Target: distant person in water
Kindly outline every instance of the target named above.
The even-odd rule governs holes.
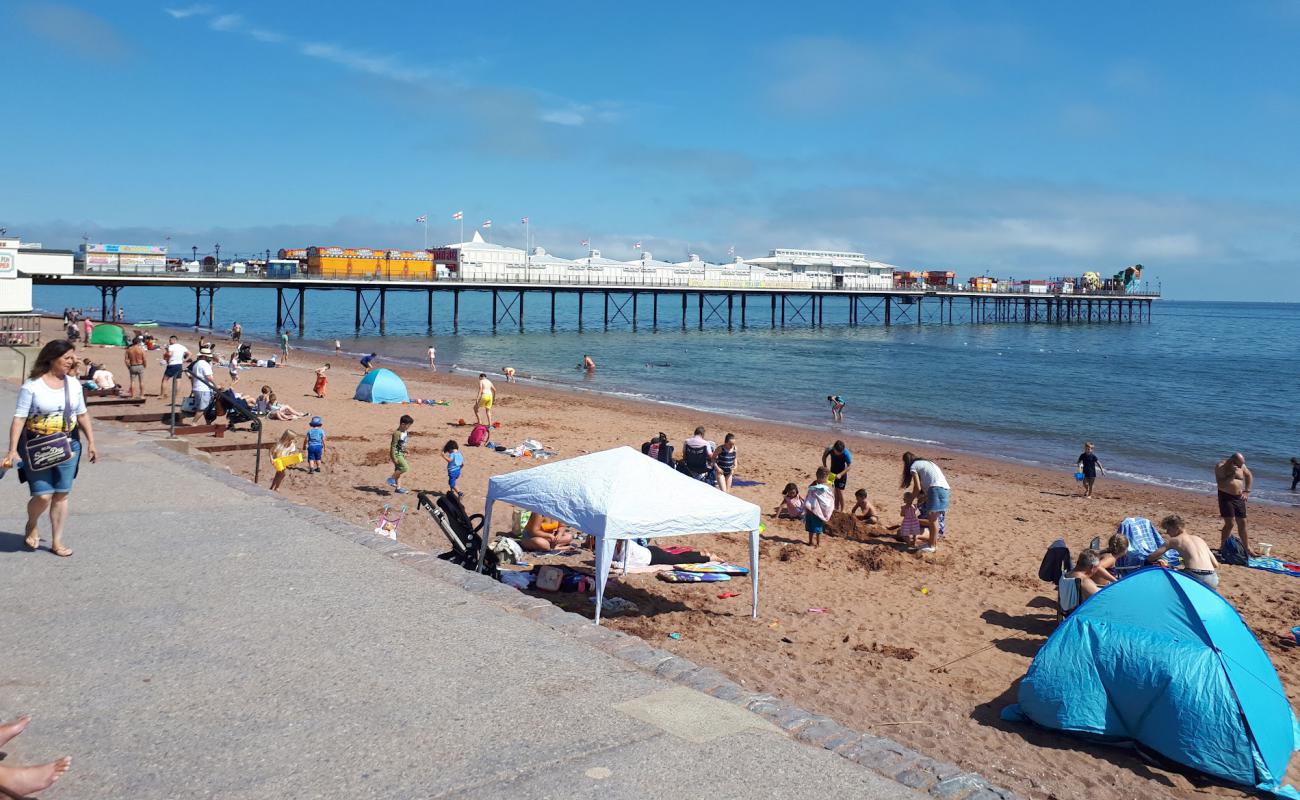
[[[230,339],[235,342],[239,342],[242,337],[242,326],[237,321],[232,324],[229,334]]]
[[[1095,482],[1099,469],[1101,474],[1105,474],[1105,470],[1094,451],[1094,446],[1092,442],[1085,442],[1083,453],[1077,458],[1077,472],[1082,473],[1083,496],[1091,499]]]
[[[436,348],[432,343],[427,350],[428,364],[430,369],[436,370]]]
[[[289,336],[287,331],[282,331],[280,337],[281,363],[288,364],[288,356],[290,349]]]
[[[377,354],[373,352],[360,358],[360,364],[364,370],[368,372],[378,357]]]
[[[843,422],[843,411],[845,404],[841,397],[837,395],[827,396],[827,398],[832,415],[832,422]]]
[[[594,372],[596,368],[596,364],[589,354],[584,354],[582,363],[578,367],[585,370],[588,372]]]
[[[1294,458],[1290,458],[1291,467],[1292,483],[1290,489],[1292,491],[1296,491],[1298,485],[1300,485],[1300,459]]]
[[[515,368],[508,366],[502,368],[503,375],[505,376],[506,382],[515,382],[515,378],[516,372]]]
[[[336,339],[334,344],[334,348],[337,356],[341,355],[342,348],[340,340]]]

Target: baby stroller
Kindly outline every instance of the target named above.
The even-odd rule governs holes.
[[[237,362],[241,364],[254,362],[251,343],[241,343],[237,352]]]
[[[204,378],[197,378],[212,390],[212,400],[207,408],[201,410],[206,424],[213,424],[216,419],[222,415],[226,417],[228,430],[237,430],[236,426],[245,422],[250,423],[249,431],[256,432],[261,428],[262,424],[253,411],[233,390],[228,388],[218,392],[216,385]]]
[[[468,515],[457,495],[437,492],[419,492],[418,497],[418,507],[426,509],[433,518],[452,546],[452,550],[437,556],[442,559],[461,566],[468,570],[481,572],[494,579],[499,579],[497,554],[491,551],[483,555],[483,541],[481,531],[484,519],[482,514]]]

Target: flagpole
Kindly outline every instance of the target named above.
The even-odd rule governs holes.
[[[428,217],[426,213],[424,220],[424,249],[427,250],[428,248]]]

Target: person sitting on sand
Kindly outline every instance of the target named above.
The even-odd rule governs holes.
[[[280,404],[275,393],[272,390],[267,397],[267,406],[268,410],[267,415],[269,419],[284,421],[291,421],[308,415],[304,412],[299,411],[285,404]]]
[[[829,471],[824,467],[818,467],[815,474],[815,480],[808,488],[804,501],[804,515],[805,529],[809,536],[808,546],[819,546],[821,535],[834,512],[834,497],[830,486],[827,482]]]
[[[1060,578],[1058,586],[1060,608],[1063,613],[1069,614],[1083,602],[1098,592],[1107,581],[1097,572],[1101,554],[1092,549],[1086,549],[1079,554],[1073,569]]]
[[[571,532],[563,530],[561,523],[535,512],[530,515],[523,534],[522,541],[523,549],[533,552],[545,552],[558,549],[572,543],[574,538]]]
[[[879,524],[879,515],[873,504],[868,500],[868,493],[865,488],[861,488],[855,491],[855,504],[850,513],[857,519],[868,524]]]
[[[47,764],[28,766],[13,766],[0,763],[0,792],[12,797],[27,797],[42,792],[51,786],[69,770],[72,758],[65,756]],[[8,723],[0,724],[0,748],[21,734],[31,720],[30,716],[24,715]]]
[[[1123,558],[1129,552],[1130,544],[1127,535],[1117,532],[1108,539],[1107,547],[1099,552],[1100,560],[1098,569],[1110,580],[1119,580],[1114,574],[1115,566],[1118,560]]]
[[[1200,537],[1186,531],[1186,524],[1182,517],[1175,515],[1168,515],[1161,521],[1160,526],[1165,535],[1164,544],[1145,559],[1148,564],[1154,564],[1170,549],[1177,551],[1181,557],[1183,565],[1182,574],[1217,592],[1219,577],[1217,570],[1219,563],[1205,541]]]
[[[313,388],[313,392],[317,398],[324,399],[328,381],[326,373],[330,370],[330,363],[325,363],[314,371],[316,376]]]
[[[783,489],[781,501],[776,508],[775,513],[777,518],[801,520],[804,516],[804,501],[798,490],[797,484],[790,482]]]

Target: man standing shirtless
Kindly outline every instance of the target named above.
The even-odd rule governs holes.
[[[495,397],[495,386],[482,372],[479,376],[478,389],[478,395],[475,402],[474,411],[476,422],[481,424],[480,409],[486,411],[487,425],[490,429],[493,425],[492,416],[492,409]]]
[[[1247,503],[1253,482],[1253,475],[1246,465],[1244,457],[1241,453],[1235,453],[1215,465],[1215,477],[1218,491],[1217,496],[1220,516],[1223,520],[1223,526],[1221,530],[1221,548],[1225,546],[1233,530],[1234,522],[1243,547],[1249,556],[1256,555],[1249,547],[1247,528]]]

